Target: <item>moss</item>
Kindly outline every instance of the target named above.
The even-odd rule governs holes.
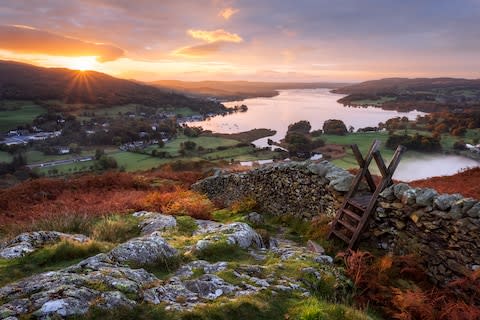
[[[177,217],[176,218],[177,226],[177,230],[180,234],[185,235],[189,235],[191,236],[198,228],[198,226],[196,222],[192,217],[188,216],[179,216]]]

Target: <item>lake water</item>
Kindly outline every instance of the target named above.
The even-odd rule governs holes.
[[[373,107],[360,108],[346,107],[336,101],[345,95],[329,93],[329,89],[302,89],[300,90],[282,90],[279,95],[271,98],[256,98],[224,103],[228,107],[244,104],[248,105],[248,111],[243,113],[236,113],[231,115],[214,117],[204,121],[191,123],[191,125],[201,126],[205,129],[223,133],[232,133],[246,131],[257,128],[266,128],[276,130],[276,136],[260,139],[254,142],[256,146],[263,147],[267,146],[267,138],[277,141],[284,138],[289,124],[302,120],[309,120],[312,126],[312,130],[321,129],[325,120],[332,119],[338,119],[343,120],[347,127],[352,126],[356,129],[369,126],[377,126],[379,122],[383,122],[393,117],[406,116],[410,119],[414,119],[419,115],[425,114],[417,111],[405,113],[385,110]]]
[[[328,89],[303,89],[301,90],[282,90],[278,96],[267,98],[256,98],[224,103],[229,107],[244,104],[248,106],[248,112],[214,117],[203,121],[190,123],[190,125],[200,126],[207,130],[224,133],[233,133],[246,131],[257,128],[266,128],[276,130],[276,135],[254,141],[255,145],[262,147],[268,146],[267,139],[278,141],[284,137],[289,124],[302,120],[309,120],[313,130],[322,128],[324,121],[330,119],[340,119],[348,126],[352,126],[356,129],[369,126],[377,126],[379,122],[384,122],[390,118],[405,116],[413,120],[418,116],[426,113],[415,111],[406,113],[384,110],[373,107],[360,108],[346,107],[336,101],[345,95],[332,94]],[[429,155],[413,159],[406,157],[400,164],[395,175],[396,179],[406,181],[436,176],[453,174],[464,168],[479,166],[478,162],[465,157],[437,154],[439,155]]]

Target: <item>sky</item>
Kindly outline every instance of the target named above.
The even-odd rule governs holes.
[[[238,0],[0,0],[0,59],[24,62],[41,66],[96,70],[123,78],[151,81],[163,79],[200,80],[311,81],[335,81],[352,82],[389,77],[451,77],[480,78],[480,0]]]

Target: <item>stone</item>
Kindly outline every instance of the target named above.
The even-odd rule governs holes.
[[[393,186],[393,190],[394,194],[397,199],[401,200],[404,192],[410,189],[411,189],[409,185],[404,183],[399,183]]]
[[[264,223],[264,219],[263,216],[256,212],[251,212],[245,216],[245,220],[250,223],[254,225],[261,225]]]
[[[417,189],[408,189],[404,191],[401,197],[401,200],[403,204],[410,205],[415,204],[417,193]]]
[[[417,191],[416,198],[416,204],[420,206],[432,206],[434,198],[438,196],[438,192],[433,189],[427,188],[423,188],[425,189],[420,189]]]
[[[156,213],[148,213],[140,216],[146,218],[139,225],[142,234],[150,234],[156,231],[164,231],[168,229],[176,228],[176,220],[173,216]]]
[[[209,274],[205,274],[194,280],[190,280],[185,282],[185,287],[192,292],[196,293],[201,298],[210,300],[214,300],[223,295],[227,295],[231,293],[237,289],[232,285],[226,282],[221,278],[215,275]]]
[[[326,255],[319,255],[314,258],[314,261],[321,264],[333,264],[334,259],[330,256]]]
[[[394,198],[394,187],[393,185],[384,189],[379,195],[379,196],[388,200],[393,200]]]
[[[480,202],[477,202],[476,204],[472,206],[473,207],[466,212],[466,213],[469,217],[474,218],[480,218]]]
[[[195,246],[197,250],[202,250],[214,243],[225,240],[228,244],[232,245],[236,245],[241,248],[246,249],[252,246],[258,248],[264,248],[265,246],[262,239],[255,230],[251,228],[248,224],[240,222],[230,223],[231,224],[222,225],[209,232],[203,239],[199,240]]]
[[[312,240],[308,240],[307,245],[307,249],[312,252],[315,253],[322,255],[325,253],[325,249],[317,243],[316,242]]]
[[[434,200],[434,205],[439,209],[443,211],[446,211],[450,209],[454,203],[462,198],[463,197],[459,194],[444,194],[437,196]]]
[[[33,232],[29,232],[23,233],[11,240],[0,245],[0,258],[7,259],[13,259],[18,258],[35,251],[47,245],[53,244],[63,240],[65,240],[83,243],[90,240],[88,237],[80,234],[69,234],[53,231],[37,231]]]
[[[351,185],[354,178],[353,175],[349,174],[343,174],[343,175],[332,177],[332,180],[330,180],[329,187],[330,187],[337,191],[343,192],[347,192],[350,188]]]
[[[114,248],[109,254],[112,259],[119,262],[129,262],[140,265],[145,265],[155,263],[161,261],[167,261],[177,255],[177,251],[166,242],[159,232],[154,232],[152,234],[137,238],[132,239]]]
[[[411,213],[409,217],[417,226],[420,219],[425,213],[421,210],[417,210],[412,213]]]

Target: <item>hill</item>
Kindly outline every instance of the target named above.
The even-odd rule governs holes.
[[[357,106],[370,105],[384,108],[405,111],[416,109],[427,112],[453,110],[459,108],[463,108],[476,109],[480,108],[480,79],[473,80],[467,79],[445,78],[417,78],[413,79],[403,78],[389,78],[385,79],[368,81],[357,84],[347,86],[333,90],[333,92],[348,95],[338,101],[347,105]]]
[[[178,92],[193,95],[215,97],[224,100],[239,100],[247,98],[260,97],[272,97],[278,94],[277,90],[294,89],[304,89],[325,88],[334,89],[346,85],[345,83],[313,82],[315,83],[260,82],[240,81],[203,81],[193,82],[173,80],[160,80],[150,83],[150,84],[163,89],[172,89]]]
[[[191,109],[207,113],[221,111],[225,108],[216,102],[194,99],[169,91],[127,80],[119,79],[100,72],[90,71],[79,71],[62,68],[46,68],[20,63],[8,61],[0,61],[0,100],[29,100],[40,101],[57,100],[66,103],[82,103],[100,106],[107,106],[124,105],[132,103],[155,107],[190,107]]]

